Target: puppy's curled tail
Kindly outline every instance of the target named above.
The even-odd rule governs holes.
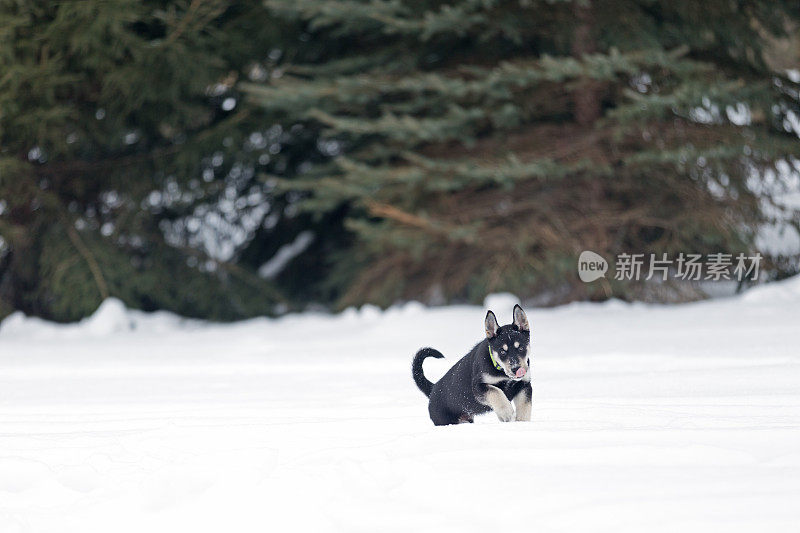
[[[429,347],[426,347],[419,350],[414,357],[412,365],[412,375],[415,382],[418,387],[426,396],[430,396],[433,384],[433,383],[424,376],[422,363],[427,357],[441,358],[445,358],[439,351]]]

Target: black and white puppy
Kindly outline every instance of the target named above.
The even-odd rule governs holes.
[[[461,359],[435,384],[424,377],[422,363],[427,357],[444,358],[440,352],[432,348],[422,348],[415,355],[412,366],[412,375],[418,387],[429,399],[429,411],[431,419],[436,426],[468,422],[473,422],[474,415],[493,410],[501,421],[529,421],[531,416],[532,387],[530,380],[530,326],[522,308],[517,304],[513,311],[513,323],[500,327],[493,312],[488,310],[485,320],[486,337]]]

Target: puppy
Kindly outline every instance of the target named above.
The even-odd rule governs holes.
[[[415,355],[412,365],[412,377],[419,388],[429,399],[429,415],[435,425],[445,425],[472,422],[475,415],[494,410],[500,421],[530,421],[532,391],[530,372],[530,326],[522,308],[517,304],[513,311],[513,323],[500,327],[493,312],[488,310],[485,320],[486,337],[461,359],[435,384],[425,378],[422,365],[426,357],[444,358],[440,352],[432,348],[422,348]]]

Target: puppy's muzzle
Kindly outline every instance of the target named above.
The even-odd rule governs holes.
[[[528,369],[527,369],[526,365],[511,364],[509,367],[510,372],[514,375],[508,377],[512,377],[516,379],[522,379],[526,374]]]

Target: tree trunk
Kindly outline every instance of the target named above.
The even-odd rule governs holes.
[[[594,29],[594,16],[590,0],[582,4],[576,4],[574,11],[576,19],[576,25],[573,38],[572,49],[572,55],[578,59],[587,54],[591,54],[597,52],[597,44]],[[601,113],[600,97],[601,93],[601,85],[596,81],[584,78],[574,93],[574,116],[577,123],[581,125],[590,125],[599,118]]]

